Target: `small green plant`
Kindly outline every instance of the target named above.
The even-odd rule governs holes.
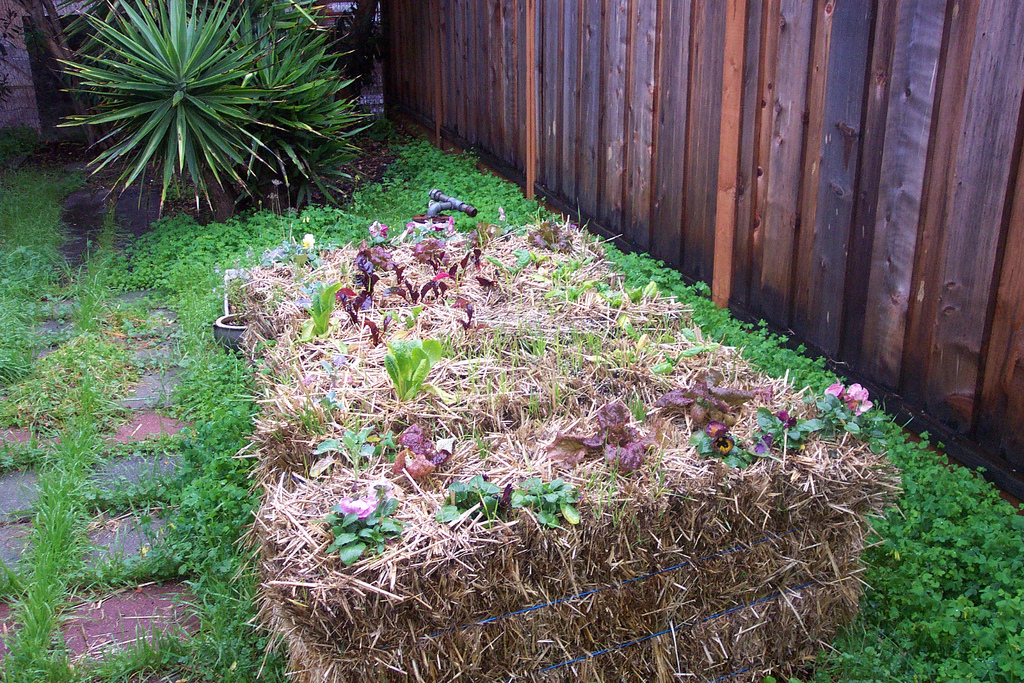
[[[311,318],[303,323],[298,340],[302,342],[307,342],[319,337],[323,337],[327,335],[330,329],[330,319],[335,307],[335,295],[342,286],[340,282],[327,286],[322,283],[315,283],[308,291],[310,299],[309,309]]]
[[[511,495],[511,507],[516,508],[528,507],[534,511],[540,523],[550,528],[559,528],[558,515],[571,525],[580,523],[580,516],[573,504],[578,500],[578,492],[560,478],[546,483],[537,478],[530,478],[523,482],[520,488],[513,491]]]
[[[358,499],[344,498],[335,505],[325,520],[331,526],[335,540],[327,549],[328,553],[338,552],[341,560],[346,566],[353,564],[369,549],[374,555],[384,552],[387,541],[400,536],[404,525],[391,517],[398,507],[398,500],[388,496],[387,487],[383,485],[376,485],[373,494]]]
[[[448,486],[448,503],[437,513],[436,518],[439,523],[453,522],[469,512],[474,521],[498,519],[499,513],[509,506],[513,486],[508,485],[504,490],[489,482],[482,475],[477,475],[464,482],[454,482]]]
[[[341,439],[325,439],[314,451],[314,455],[322,455],[326,453],[339,452],[345,456],[353,468],[357,470],[363,462],[367,462],[372,458],[382,455],[388,447],[393,451],[396,447],[391,431],[387,432],[384,437],[374,435],[372,427],[367,426],[358,431],[346,430]]]
[[[389,351],[384,360],[386,369],[394,384],[399,401],[413,400],[422,388],[431,367],[444,356],[441,344],[435,340],[419,340],[405,341],[397,340],[388,345]]]

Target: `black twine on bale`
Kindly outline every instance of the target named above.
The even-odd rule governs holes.
[[[472,626],[483,626],[507,618],[582,598],[608,590],[617,589],[634,582],[646,580],[662,574],[693,566],[711,559],[750,548],[769,541],[779,539],[786,535],[800,531],[803,527],[796,527],[780,534],[771,534],[747,545],[739,545],[729,549],[716,552],[693,561],[688,561],[644,575],[636,577],[614,584],[597,588],[548,602],[535,605],[516,611],[440,631],[423,637],[428,638],[433,638],[450,633],[463,630]]]
[[[557,664],[538,670],[534,674],[541,674],[586,660],[607,653],[644,642],[674,632],[677,628],[671,628],[657,633],[647,635],[637,639],[622,643]],[[760,598],[743,605],[739,605],[697,621],[683,623],[680,627],[692,627],[762,603],[777,599],[788,593],[792,593],[815,584],[813,582],[809,582],[793,588],[784,590],[772,595]],[[739,671],[725,677],[729,677],[744,672]],[[713,679],[717,682],[723,678]]]

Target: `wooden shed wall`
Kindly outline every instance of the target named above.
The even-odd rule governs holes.
[[[480,149],[527,177],[536,177],[535,192],[555,199],[694,279],[714,283],[714,298],[780,326],[875,384],[899,394],[957,433],[972,436],[1006,469],[1024,469],[1024,177],[1021,151],[1024,129],[1024,3],[992,0],[392,0],[384,5],[389,48],[387,98],[452,139]],[[536,145],[527,139],[529,115],[536,123]],[[536,89],[526,90],[527,69],[535,69]]]

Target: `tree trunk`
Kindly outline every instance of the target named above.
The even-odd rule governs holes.
[[[209,170],[204,170],[203,175],[207,193],[207,199],[213,212],[214,221],[222,223],[234,214],[236,197],[233,190],[230,186],[226,186],[217,180]]]
[[[52,0],[14,0],[15,4],[21,8],[23,12],[29,16],[35,29],[40,33],[49,52],[59,63],[73,60],[75,56],[69,46],[59,14]],[[69,75],[60,66],[60,71],[70,82],[72,92],[71,97],[72,106],[76,115],[83,116],[87,113],[86,107],[75,93],[79,87],[78,79]],[[87,142],[91,145],[96,142],[96,134],[93,126],[84,125]]]

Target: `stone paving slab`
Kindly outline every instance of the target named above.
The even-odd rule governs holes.
[[[9,443],[18,444],[29,444],[33,439],[33,435],[30,430],[21,428],[11,428],[9,429],[0,429],[0,443],[5,444]]]
[[[143,300],[156,294],[156,290],[150,289],[145,290],[140,290],[125,292],[120,294],[114,298],[114,303],[133,304]]]
[[[150,636],[156,629],[180,637],[195,633],[199,627],[199,621],[187,604],[194,599],[184,584],[171,583],[162,585],[145,585],[133,590],[121,591],[80,603],[72,609],[62,630],[67,647],[73,657],[97,657],[112,649],[120,649],[133,644],[137,638]]]
[[[127,560],[145,556],[153,546],[163,540],[165,521],[154,515],[148,525],[144,524],[141,518],[133,515],[125,515],[110,519],[97,518],[91,525],[87,535],[93,548],[85,558],[85,566],[94,567],[112,561]]]
[[[152,348],[142,348],[135,351],[133,355],[133,359],[141,363],[161,363],[165,364],[171,361],[172,355],[171,350],[161,346],[157,346]]]
[[[100,489],[107,490],[122,486],[126,483],[137,483],[153,480],[166,480],[172,477],[176,469],[178,460],[178,456],[162,456],[156,455],[148,456],[141,455],[124,458],[110,459],[98,465],[91,478]]]
[[[161,415],[152,411],[138,412],[130,422],[120,426],[112,440],[119,443],[137,442],[159,437],[176,435],[183,429],[191,428],[193,424],[189,422],[181,421]]]
[[[180,382],[178,376],[179,368],[169,368],[163,371],[148,372],[143,374],[132,395],[120,400],[121,405],[131,410],[153,409],[172,406],[171,395]]]
[[[0,523],[12,523],[30,519],[31,509],[37,497],[37,474],[31,470],[5,472],[0,477]]]
[[[17,572],[24,553],[28,546],[32,526],[28,523],[20,523],[16,524],[9,524],[0,526],[0,562],[8,571]]]

